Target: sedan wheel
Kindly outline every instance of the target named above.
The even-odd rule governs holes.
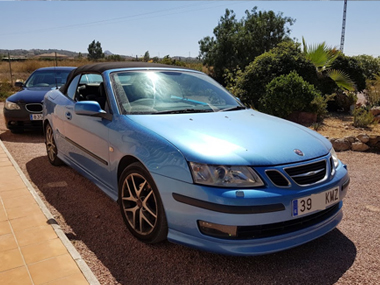
[[[166,239],[167,233],[167,223],[160,196],[151,176],[140,163],[134,163],[127,167],[122,174],[119,183],[119,200],[122,214],[125,222],[128,228],[134,236],[143,241],[149,243],[156,243]]]
[[[53,131],[49,123],[46,127],[45,134],[45,141],[48,159],[51,164],[55,166],[58,166],[62,164],[62,162],[57,156],[57,148],[55,143]]]

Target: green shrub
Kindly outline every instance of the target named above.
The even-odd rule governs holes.
[[[359,62],[355,57],[351,57],[340,54],[334,61],[331,66],[331,69],[335,70],[339,70],[343,72],[348,75],[350,79],[354,82],[356,89],[356,91],[360,92],[364,90],[366,87],[366,78],[364,69],[360,66]],[[331,93],[333,92],[328,92]]]
[[[328,103],[329,101],[334,100],[335,94],[322,96],[320,93],[317,93],[311,103],[311,109],[310,111],[317,114],[317,122],[322,122],[324,118],[328,115],[328,109],[327,111]]]
[[[294,112],[301,111],[312,111],[311,103],[316,96],[321,96],[319,92],[314,87],[314,86],[308,83],[294,71],[293,71],[287,75],[280,76],[272,80],[266,87],[266,93],[260,100],[263,111],[279,117],[286,118]]]
[[[374,125],[378,123],[374,120],[374,116],[370,111],[363,107],[359,107],[361,108],[356,108],[353,113],[354,117],[354,120],[353,125],[356,127],[362,128],[366,128],[370,126],[370,125]]]
[[[380,76],[378,75],[374,75],[374,79],[370,80],[367,80],[367,91],[365,94],[367,101],[369,106],[379,106],[380,104]]]
[[[252,62],[241,72],[236,75],[235,87],[229,86],[229,90],[233,89],[234,93],[242,102],[248,106],[253,106],[261,111],[260,103],[260,99],[265,93],[267,84],[277,77],[282,75],[286,75],[295,70],[298,74],[302,74],[303,79],[312,84],[317,84],[318,81],[314,65],[306,59],[299,49],[299,45],[291,42],[284,42],[271,50],[259,56]]]

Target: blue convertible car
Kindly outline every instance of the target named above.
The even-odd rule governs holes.
[[[345,166],[337,157],[329,141],[317,133],[300,125],[255,111],[246,107],[208,76],[200,72],[183,68],[156,64],[126,62],[122,63],[101,63],[79,67],[70,73],[67,84],[59,89],[47,93],[44,100],[43,121],[48,158],[51,164],[58,165],[63,162],[72,167],[88,178],[113,199],[118,201],[126,225],[135,238],[148,243],[155,243],[167,239],[173,242],[213,252],[237,255],[254,255],[270,253],[297,246],[317,238],[334,229],[342,219],[342,201],[348,189],[349,177]]]
[[[49,90],[61,87],[66,81],[68,75],[75,67],[46,67],[44,68],[40,68],[34,71],[29,77],[25,83],[20,86],[22,90],[8,97],[4,105],[4,115],[7,128],[15,133],[22,132],[26,129],[42,129],[42,103],[44,96]]]

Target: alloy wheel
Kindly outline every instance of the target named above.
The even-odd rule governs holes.
[[[122,200],[121,202],[125,217],[129,224],[136,233],[143,236],[148,235],[153,232],[157,224],[158,213],[158,209],[156,196],[149,182],[141,175],[137,173],[131,173],[126,178],[122,187]]]

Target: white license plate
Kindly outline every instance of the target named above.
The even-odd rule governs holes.
[[[30,116],[30,120],[34,120],[32,121],[39,120],[43,120],[43,114],[31,114]]]
[[[298,199],[292,201],[292,212],[293,216],[300,216],[312,212],[319,210],[323,210],[327,207],[339,201],[339,186],[334,188],[317,194],[315,194]]]

